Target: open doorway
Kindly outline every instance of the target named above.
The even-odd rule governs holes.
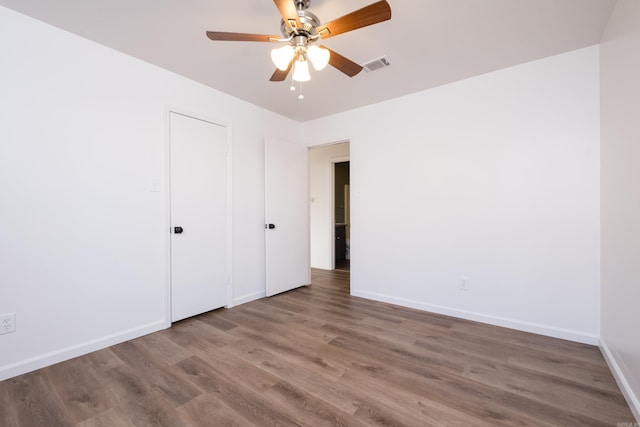
[[[346,204],[344,200],[345,184],[349,184],[350,168],[345,169],[345,165],[337,166],[338,171],[336,180],[336,165],[349,162],[349,142],[312,147],[309,151],[310,219],[311,267],[326,270],[344,269],[346,260],[352,259],[351,242],[350,203]],[[340,262],[336,265],[336,254]],[[337,245],[337,236],[341,242]],[[346,170],[348,177],[343,177]]]
[[[350,271],[350,161],[334,163],[334,210],[335,232],[335,248],[334,252],[335,262],[335,270]]]

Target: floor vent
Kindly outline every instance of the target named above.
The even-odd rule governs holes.
[[[378,58],[363,64],[365,71],[370,72],[378,70],[387,67],[391,65],[388,59],[384,56],[379,58]]]

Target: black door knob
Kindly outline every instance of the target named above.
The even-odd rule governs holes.
[[[184,232],[182,231],[184,231],[182,227],[178,226],[176,227],[174,227],[174,233],[176,234],[180,234]]]
[[[265,227],[265,228],[270,229],[274,229],[276,228],[275,224],[268,223],[270,224],[266,224]]]

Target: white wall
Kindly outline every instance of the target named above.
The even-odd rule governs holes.
[[[638,122],[640,115],[640,3],[636,0],[619,0],[601,44],[601,83],[602,135],[601,145],[602,171],[601,187],[602,247],[601,253],[602,273],[601,277],[602,301],[601,345],[637,418],[640,423],[640,206],[640,165],[640,128]]]
[[[17,332],[0,336],[0,379],[165,327],[167,225],[164,194],[149,192],[149,180],[164,175],[163,144],[163,110],[168,104],[228,123],[232,127],[233,165],[233,197],[234,297],[237,303],[264,295],[264,136],[286,139],[301,132],[299,124],[148,64],[0,7],[0,97],[0,313],[17,313]]]
[[[599,335],[599,98],[598,47],[591,47],[465,80],[402,98],[305,123],[305,139],[311,145],[350,139],[352,232],[351,287],[355,295],[595,344]],[[468,277],[469,291],[458,290],[461,277]]]
[[[312,268],[318,268],[328,270],[335,268],[334,247],[335,224],[334,217],[334,163],[349,160],[349,143],[345,142],[312,148],[309,152],[310,204],[310,220],[311,264]]]

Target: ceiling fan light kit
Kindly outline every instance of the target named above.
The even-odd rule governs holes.
[[[320,71],[324,69],[328,65],[330,57],[330,53],[328,49],[316,46],[317,45],[311,45],[307,50],[307,55],[316,71]]]
[[[310,81],[311,77],[309,71],[308,63],[301,55],[298,60],[295,61],[293,76],[293,80],[299,82],[305,82]]]
[[[315,70],[319,71],[330,65],[352,78],[364,68],[356,63],[324,46],[314,45],[320,39],[325,39],[360,28],[379,23],[391,19],[391,10],[387,0],[381,0],[322,25],[316,16],[306,10],[309,6],[310,0],[273,0],[282,18],[280,26],[282,37],[270,35],[206,31],[207,37],[215,41],[249,41],[286,43],[284,46],[271,50],[271,58],[277,69],[269,80],[277,82],[285,80],[293,67],[293,73],[292,80],[299,82],[305,82],[311,79],[308,62],[310,61]],[[299,99],[303,98],[301,93]]]
[[[293,46],[287,45],[282,47],[273,49],[271,52],[271,59],[278,69],[285,71],[288,69],[290,63],[293,59],[295,52]]]

